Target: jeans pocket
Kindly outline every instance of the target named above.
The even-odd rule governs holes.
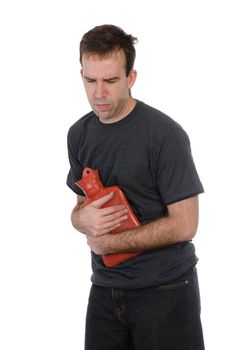
[[[189,282],[188,279],[184,279],[186,280],[178,281],[173,283],[169,283],[167,284],[161,285],[155,288],[157,290],[170,290],[178,288],[187,286],[188,284],[189,286]]]

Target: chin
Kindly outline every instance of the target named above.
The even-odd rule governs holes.
[[[96,114],[101,122],[102,122],[108,121],[108,123],[110,119],[112,119],[110,115],[106,113],[97,112]]]

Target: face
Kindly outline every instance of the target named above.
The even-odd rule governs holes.
[[[116,51],[102,58],[97,55],[85,56],[83,54],[81,74],[88,100],[92,109],[99,118],[102,123],[113,123],[125,117],[132,110],[133,100],[130,95],[130,90],[134,84],[136,77],[136,71],[132,70],[127,78],[125,67],[126,60],[123,50]]]

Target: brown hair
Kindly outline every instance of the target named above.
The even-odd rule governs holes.
[[[137,38],[125,33],[121,28],[114,25],[103,25],[95,27],[83,35],[82,39],[80,43],[80,63],[82,64],[82,55],[93,55],[97,54],[101,57],[105,56],[114,51],[122,49],[124,51],[126,59],[126,76],[128,76],[130,72],[133,68],[136,55],[134,44],[137,42]]]

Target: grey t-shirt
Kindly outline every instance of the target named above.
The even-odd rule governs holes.
[[[204,191],[197,173],[192,157],[189,138],[180,125],[166,115],[142,102],[138,101],[132,112],[126,117],[118,122],[110,124],[101,123],[93,111],[89,113],[80,119],[69,129],[68,138],[68,146],[70,169],[67,179],[67,185],[76,193],[82,195],[84,194],[74,183],[82,177],[82,170],[86,167],[99,170],[100,178],[105,187],[117,185],[122,189],[141,224],[147,223],[167,215],[166,205],[200,194]],[[112,268],[105,267],[101,257],[92,253],[92,264],[93,274],[91,279],[93,283],[102,286],[131,289],[155,286],[171,281],[179,277],[197,262],[193,242],[185,242],[145,252]]]

